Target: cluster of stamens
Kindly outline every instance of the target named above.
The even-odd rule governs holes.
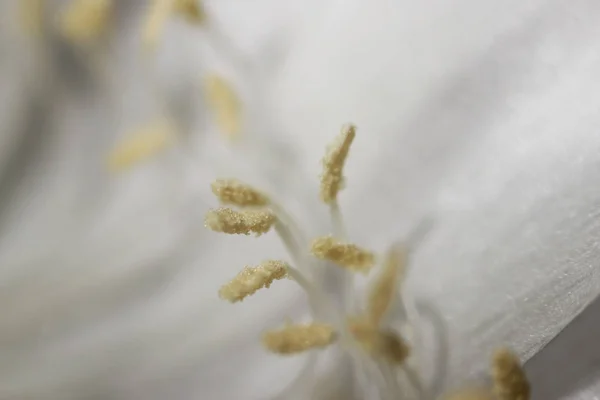
[[[46,18],[50,7],[47,0],[19,0],[19,15],[22,29],[30,36],[43,37],[48,27],[59,34],[66,41],[78,47],[92,50],[97,49],[99,44],[106,43],[116,19],[117,0],[71,0],[60,9],[55,20]],[[173,16],[179,16],[192,25],[205,27],[208,20],[202,0],[147,0],[145,15],[140,26],[140,38],[143,48],[148,52],[154,52],[158,46],[168,21]],[[145,125],[127,132],[123,141],[117,144],[108,161],[109,168],[114,171],[121,171],[151,157],[174,142],[173,134],[177,133],[171,124],[168,136],[163,130],[165,124]],[[208,107],[213,115],[216,125],[225,138],[233,140],[240,134],[242,122],[242,105],[231,83],[218,74],[212,73],[204,77],[203,93]],[[170,117],[163,115],[158,118]]]
[[[308,279],[305,273],[311,255],[317,260],[326,260],[350,273],[369,273],[378,260],[375,254],[348,241],[337,199],[339,193],[344,187],[343,168],[355,135],[355,126],[347,125],[329,149],[323,160],[320,193],[321,200],[330,208],[333,234],[314,238],[309,244],[296,234],[301,231],[281,206],[275,203],[265,194],[248,185],[233,179],[217,180],[211,188],[222,205],[240,208],[222,207],[209,211],[205,220],[206,227],[217,232],[259,236],[274,229],[283,241],[295,265],[283,260],[267,260],[257,266],[244,268],[237,276],[219,289],[219,297],[231,303],[239,302],[285,277],[293,280],[307,292],[311,306],[323,308],[328,319],[305,324],[286,324],[281,328],[265,332],[262,339],[264,346],[271,352],[288,355],[326,347],[337,343],[361,363],[368,364],[380,374],[384,398],[402,398],[429,399],[433,394],[428,392],[407,360],[414,351],[403,337],[386,325],[386,315],[396,299],[403,279],[407,260],[407,249],[396,244],[381,259],[382,267],[369,292],[364,309],[353,315],[344,315],[336,310],[319,284]],[[60,15],[58,29],[64,38],[77,45],[89,45],[105,36],[113,16],[116,0],[72,0]],[[529,400],[530,388],[518,358],[508,350],[497,350],[492,362],[492,388],[472,389],[457,392],[444,398],[459,400]],[[120,170],[155,154],[170,143],[174,133],[173,127],[166,123],[158,123],[133,132],[108,158],[111,169]],[[142,29],[142,41],[147,50],[155,49],[169,16],[175,13],[196,24],[204,24],[206,17],[200,0],[151,0]],[[241,105],[236,94],[225,80],[217,75],[209,75],[205,81],[207,99],[221,131],[231,139],[241,131]],[[45,0],[21,0],[22,25],[30,32],[43,32]],[[405,383],[410,386],[409,395],[402,387]]]
[[[408,249],[396,244],[381,258],[382,264],[381,271],[372,284],[363,311],[357,311],[355,315],[344,315],[335,309],[318,282],[313,282],[305,276],[306,264],[311,262],[307,252],[317,260],[326,260],[351,273],[369,273],[378,259],[373,253],[347,241],[337,201],[337,197],[344,184],[343,167],[355,134],[354,126],[344,126],[340,135],[324,157],[321,179],[321,200],[330,207],[334,234],[317,237],[310,243],[305,243],[293,233],[302,232],[280,205],[276,204],[265,194],[249,185],[233,179],[216,180],[211,189],[222,205],[235,206],[241,210],[222,207],[208,211],[204,225],[214,231],[232,234],[263,234],[273,228],[281,238],[296,266],[281,260],[269,260],[256,267],[247,267],[228,283],[222,286],[219,292],[220,297],[233,303],[240,301],[263,288],[267,288],[277,280],[288,278],[298,283],[307,293],[311,304],[324,309],[331,320],[300,324],[287,323],[283,328],[268,331],[263,334],[262,344],[271,352],[287,355],[325,347],[337,343],[361,363],[369,364],[380,372],[387,397],[399,393],[415,399],[429,398],[432,394],[423,387],[417,373],[406,361],[413,351],[404,337],[386,325],[386,317],[391,306],[397,298],[404,277],[408,256]],[[493,389],[476,392],[498,400],[529,400],[529,387],[519,361],[512,353],[502,350],[493,360]],[[455,395],[454,399],[469,398],[466,391]],[[402,385],[412,386],[407,391]]]

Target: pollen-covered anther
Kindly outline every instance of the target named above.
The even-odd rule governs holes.
[[[173,0],[152,0],[148,6],[148,11],[143,23],[142,32],[142,41],[146,50],[155,50],[156,47],[163,32],[167,20],[172,12],[174,5]]]
[[[73,0],[68,6],[61,16],[60,21],[60,31],[65,37],[74,43],[81,44],[86,44],[99,38],[107,31],[114,5],[112,0]]]
[[[109,168],[113,171],[120,171],[128,168],[139,162],[143,161],[154,156],[174,141],[175,137],[175,132],[173,127],[164,121],[145,127],[126,135],[126,139],[115,148],[109,156],[108,161]]]
[[[355,126],[351,125],[347,125],[342,128],[341,133],[333,144],[328,147],[327,152],[322,161],[323,167],[323,171],[321,177],[321,198],[324,203],[328,204],[332,204],[336,202],[338,192],[343,189],[344,184],[343,169],[350,147],[355,136]]]
[[[238,302],[251,295],[263,288],[269,288],[273,281],[282,279],[287,276],[287,265],[284,261],[270,260],[262,263],[256,267],[246,267],[232,280],[227,284],[222,286],[219,292],[219,296],[223,299],[233,303]]]
[[[341,242],[330,236],[325,236],[314,239],[311,245],[311,253],[317,258],[330,261],[356,272],[367,273],[373,266],[375,261],[375,257],[373,253],[363,249],[353,244]]]
[[[205,220],[205,226],[210,229],[216,232],[221,232],[229,234],[241,234],[248,235],[253,233],[259,236],[269,231],[276,221],[274,213],[269,210],[252,210],[236,211],[229,208],[222,207],[217,209],[211,210],[207,213]]]
[[[174,0],[174,11],[178,13],[187,19],[190,23],[200,24],[204,23],[206,19],[206,15],[201,0]]]
[[[397,247],[390,249],[385,258],[382,273],[377,278],[369,293],[367,305],[367,313],[371,322],[375,325],[379,325],[394,299],[397,294],[397,289],[403,277],[407,260],[407,254],[404,248]]]
[[[235,205],[239,207],[256,206],[265,206],[269,204],[269,198],[252,187],[235,179],[219,179],[212,183],[211,187],[212,191],[222,204]]]
[[[443,400],[495,400],[494,396],[489,389],[479,388],[469,388],[465,389],[462,389],[443,396]]]
[[[289,325],[279,330],[268,331],[263,334],[262,341],[266,348],[272,352],[285,355],[298,353],[317,348],[324,348],[331,344],[338,338],[334,328],[326,324],[318,323],[311,324],[295,325]]]
[[[498,349],[493,356],[492,369],[492,377],[494,385],[493,391],[498,400],[529,400],[530,396],[530,385],[517,355],[506,349]]]
[[[376,357],[384,358],[395,364],[400,364],[404,362],[410,353],[410,349],[401,336],[391,331],[381,330],[366,319],[357,318],[348,320],[349,330],[353,336],[367,352]]]
[[[229,140],[235,140],[240,133],[242,122],[242,105],[237,94],[231,85],[222,77],[216,74],[209,74],[204,81],[206,100],[214,116],[218,128],[225,137]]]
[[[33,36],[37,36],[42,34],[44,22],[44,12],[46,0],[20,0],[18,3],[20,24],[26,34]]]

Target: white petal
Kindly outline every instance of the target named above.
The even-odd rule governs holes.
[[[374,244],[398,238],[424,217],[434,217],[434,229],[416,253],[409,285],[417,296],[435,303],[450,327],[453,351],[450,368],[453,381],[483,368],[492,347],[505,343],[513,346],[527,358],[536,352],[600,293],[600,280],[594,266],[600,254],[596,243],[600,230],[597,220],[600,191],[597,184],[600,165],[600,115],[600,60],[596,39],[600,33],[597,2],[582,0],[566,4],[537,1],[524,2],[460,1],[438,1],[436,5],[382,1],[372,3],[352,2],[331,10],[331,21],[300,44],[301,50],[291,59],[275,93],[287,100],[279,102],[283,118],[310,166],[316,163],[320,138],[334,135],[341,121],[355,121],[359,129],[348,167],[348,188],[342,200],[352,235]]]

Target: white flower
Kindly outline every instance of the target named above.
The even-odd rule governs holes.
[[[157,45],[158,73],[135,55],[140,44],[137,27],[118,30],[120,41],[105,91],[82,91],[80,84],[100,80],[81,54],[52,41],[71,61],[51,62],[53,52],[3,59],[2,130],[13,134],[0,136],[1,205],[0,278],[4,308],[0,320],[0,398],[153,398],[263,399],[286,388],[301,398],[324,382],[343,384],[328,388],[339,393],[352,375],[345,355],[329,351],[311,375],[302,375],[297,386],[288,386],[307,360],[273,356],[260,347],[260,333],[290,317],[303,318],[307,297],[289,280],[274,282],[270,289],[233,306],[218,299],[219,286],[235,276],[243,266],[286,257],[284,248],[270,233],[260,238],[222,238],[202,229],[204,210],[215,204],[208,184],[218,177],[236,177],[263,189],[287,208],[310,234],[329,234],[330,224],[315,183],[323,146],[344,121],[354,121],[360,129],[345,173],[349,181],[340,201],[350,239],[382,254],[390,244],[404,240],[425,218],[432,221],[431,229],[414,247],[402,294],[417,303],[424,337],[412,337],[404,325],[398,327],[413,347],[426,349],[424,376],[445,365],[448,388],[479,381],[496,346],[509,345],[525,360],[535,354],[600,293],[596,267],[600,190],[596,185],[600,151],[599,116],[598,5],[589,0],[571,2],[442,0],[431,2],[352,1],[305,5],[309,18],[287,30],[286,9],[268,15],[269,3],[208,3],[246,60],[285,55],[285,65],[259,64],[249,81],[235,61],[236,53],[211,54],[207,63],[195,51],[208,36],[181,26],[165,30],[164,47]],[[185,96],[196,71],[208,72],[212,62],[235,87],[247,111],[246,130],[234,148],[214,135],[188,136],[158,158],[117,178],[105,172],[103,162],[116,138],[169,113],[186,131],[209,125],[195,96]],[[12,53],[23,43],[7,24],[0,25],[15,40],[3,46]],[[340,290],[334,274],[313,280],[331,290]],[[448,339],[450,351],[447,366],[434,344]],[[365,390],[387,388],[370,379],[353,386]],[[586,396],[598,388],[593,384],[573,390]],[[180,100],[175,107],[165,109],[162,99]],[[186,56],[194,57],[190,64],[169,62]],[[40,79],[40,71],[52,71],[53,80]],[[45,114],[35,108],[39,104],[54,106]],[[366,292],[360,283],[350,294]],[[435,379],[423,376],[429,386]]]

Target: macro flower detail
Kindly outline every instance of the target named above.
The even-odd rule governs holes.
[[[64,37],[73,43],[85,45],[97,40],[108,31],[110,21],[114,6],[113,0],[73,0],[67,7],[61,16],[60,21],[59,28]]]
[[[198,24],[204,23],[206,18],[203,8],[200,2],[193,0],[153,0],[148,7],[147,15],[142,28],[142,41],[146,49],[151,51],[155,49],[163,32],[168,19],[171,15],[175,13],[182,16],[191,23]]]
[[[227,284],[222,286],[218,293],[220,297],[231,302],[236,302],[241,301],[246,297],[251,295],[262,288],[269,288],[273,281],[285,278],[287,275],[287,267],[285,262],[274,260],[262,262],[258,267],[246,267],[231,281]]]
[[[21,0],[19,3],[19,19],[20,25],[24,32],[26,34],[30,36],[40,36],[43,30],[44,16],[45,0]]]
[[[343,189],[344,185],[343,168],[351,145],[355,137],[355,126],[349,124],[343,128],[341,133],[333,144],[327,149],[327,153],[322,162],[323,166],[323,172],[321,176],[321,200],[327,204],[336,203],[338,192]]]
[[[275,330],[264,332],[262,340],[264,346],[272,352],[284,355],[298,353],[313,349],[326,347],[334,342],[337,338],[335,331],[330,325],[319,323],[312,323],[301,325],[289,325],[279,330]]]
[[[353,373],[363,376],[377,390],[379,398],[387,400],[402,398],[421,400],[435,398],[439,396],[424,380],[418,367],[420,349],[417,341],[413,344],[396,328],[391,326],[387,313],[393,305],[399,305],[404,315],[404,326],[408,325],[415,336],[419,334],[419,323],[414,320],[415,305],[405,296],[399,296],[409,258],[409,249],[404,245],[396,244],[381,258],[347,241],[342,215],[337,205],[337,195],[342,186],[343,166],[356,130],[350,125],[344,128],[334,144],[330,146],[323,162],[324,170],[321,183],[321,200],[329,207],[334,234],[344,240],[337,239],[332,235],[320,236],[307,243],[307,236],[283,207],[258,190],[236,179],[219,179],[212,184],[212,192],[222,204],[240,207],[242,212],[223,207],[206,213],[206,226],[213,231],[234,234],[265,233],[273,226],[289,253],[292,263],[281,261],[268,261],[257,267],[247,267],[219,290],[219,297],[233,303],[241,300],[285,277],[294,281],[306,292],[313,322],[301,324],[289,323],[279,330],[268,330],[263,334],[262,343],[268,351],[285,356],[335,345],[352,360]],[[325,264],[318,264],[318,260],[325,260],[339,265],[349,279],[351,297],[356,298],[352,283],[355,272],[369,273],[376,261],[381,260],[380,272],[370,287],[365,306],[357,308],[346,303],[339,310],[334,301],[335,293],[328,293],[310,271],[320,268],[332,268]],[[529,400],[529,388],[518,359],[506,350],[496,353],[492,370],[496,400]],[[480,391],[468,390],[444,398],[483,400],[489,395],[492,399],[492,389]],[[353,304],[353,299],[343,299]]]
[[[366,273],[373,267],[375,260],[374,254],[351,243],[340,242],[331,236],[325,236],[314,239],[311,245],[311,253],[316,257],[323,260],[327,260],[346,268],[352,271]]]
[[[397,295],[398,288],[402,281],[405,272],[407,260],[407,252],[402,246],[396,246],[389,250],[386,256],[381,273],[376,279],[370,292],[367,303],[367,316],[372,324],[377,325],[382,322],[394,299]]]
[[[530,396],[530,386],[519,361],[518,357],[507,349],[500,349],[495,352],[493,359],[492,374],[494,382],[494,394],[498,400],[527,400]]]
[[[202,3],[198,0],[175,0],[173,7],[176,12],[177,12],[185,18],[191,23],[197,24],[201,24],[205,22],[206,16]]]
[[[271,211],[257,210],[236,211],[232,209],[223,207],[211,211],[206,215],[205,222],[205,226],[216,232],[221,232],[229,234],[241,234],[248,235],[253,233],[259,236],[269,231],[277,219]]]
[[[207,104],[214,116],[215,121],[221,133],[229,140],[234,140],[240,135],[242,122],[242,104],[237,94],[231,85],[222,76],[215,74],[210,74],[204,78],[204,87]]]
[[[125,170],[142,161],[149,159],[170,145],[174,140],[176,135],[174,127],[170,124],[166,122],[158,122],[141,128],[130,133],[126,134],[126,138],[116,146],[108,156],[108,166],[111,171],[116,172]]]
[[[211,187],[213,194],[219,199],[222,204],[229,205],[234,205],[239,207],[258,206],[267,206],[270,202],[269,198],[252,187],[235,179],[219,179],[212,184]]]

